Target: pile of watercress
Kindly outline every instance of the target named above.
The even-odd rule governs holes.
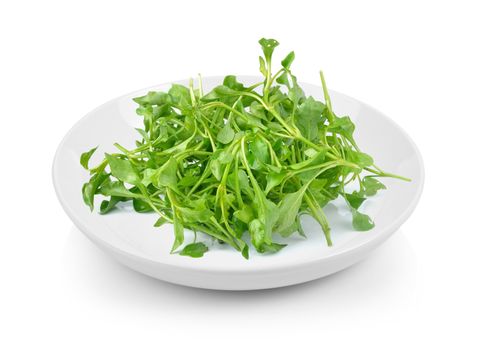
[[[300,221],[301,214],[308,214],[315,218],[322,228],[327,244],[331,246],[330,226],[322,208],[339,196],[343,197],[352,213],[354,229],[364,231],[374,227],[373,220],[358,210],[365,200],[385,187],[376,177],[401,177],[384,172],[374,164],[372,157],[360,151],[353,136],[355,127],[349,116],[337,117],[333,111],[323,75],[320,76],[325,99],[324,103],[304,94],[291,70],[295,56],[293,51],[282,60],[280,69],[273,73],[272,54],[278,43],[275,39],[264,39],[259,40],[263,53],[259,60],[263,81],[251,86],[245,86],[232,75],[226,76],[222,84],[204,94],[200,78],[196,88],[191,81],[188,87],[174,84],[168,92],[154,91],[133,100],[139,105],[136,112],[143,117],[144,129],[137,129],[140,135],[135,149],[129,150],[118,144],[119,153],[107,154],[99,165],[89,168],[88,163],[96,148],[81,155],[81,165],[90,171],[91,178],[82,188],[83,200],[93,210],[95,194],[107,197],[100,205],[100,213],[105,214],[114,209],[119,202],[131,201],[137,213],[154,212],[160,217],[154,225],[173,224],[175,237],[171,251],[193,257],[201,257],[209,249],[203,242],[195,242],[184,246],[184,229],[202,232],[240,252],[247,259],[249,255],[249,241],[259,253],[277,252],[286,245],[277,242],[277,234],[284,237],[297,233],[304,236]],[[359,190],[349,193],[345,188],[352,181],[358,181]]]

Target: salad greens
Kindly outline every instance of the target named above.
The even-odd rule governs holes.
[[[210,235],[220,243],[228,244],[248,259],[250,243],[260,253],[275,253],[286,246],[277,242],[278,235],[284,237],[297,233],[304,236],[300,221],[301,214],[309,214],[320,224],[328,246],[332,245],[329,223],[322,208],[340,195],[345,200],[352,213],[354,230],[366,231],[374,227],[372,218],[358,210],[364,201],[386,187],[376,178],[383,177],[405,178],[385,172],[376,166],[371,156],[360,150],[353,136],[355,126],[348,116],[337,116],[333,111],[330,98],[322,71],[320,77],[324,94],[324,103],[305,95],[291,69],[296,54],[292,51],[282,60],[280,69],[273,72],[272,52],[279,45],[275,39],[263,39],[259,41],[264,55],[258,58],[263,81],[246,87],[232,75],[226,76],[222,84],[205,94],[200,78],[196,87],[191,79],[189,86],[173,84],[168,92],[152,91],[133,100],[139,105],[135,112],[143,118],[144,128],[138,130],[140,137],[134,149],[129,150],[116,143],[119,153],[106,154],[101,163],[91,168],[88,163],[96,147],[81,155],[80,164],[91,173],[90,180],[81,188],[84,201],[93,211],[95,195],[107,197],[100,205],[100,213],[105,214],[116,208],[117,203],[130,201],[138,213],[154,212],[160,217],[154,225],[158,227],[166,223],[173,224],[175,238],[170,252],[193,257],[201,257],[209,249],[203,242],[195,242],[184,246],[184,228]],[[348,192],[347,184],[357,182],[360,190]]]

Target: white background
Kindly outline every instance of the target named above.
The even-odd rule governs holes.
[[[483,11],[475,1],[437,2],[341,1],[330,3],[298,0],[293,2],[205,1],[66,2],[43,1],[2,2],[0,6],[1,195],[0,292],[0,348],[5,349],[129,349],[191,348],[204,349],[295,348],[346,349],[483,348],[482,336],[484,305],[484,240],[482,175],[483,171],[484,28]],[[297,56],[293,68],[301,81],[318,83],[318,70],[323,67],[330,87],[373,105],[397,121],[412,137],[423,153],[427,176],[425,189],[419,206],[401,230],[363,262],[343,272],[315,282],[279,290],[239,293],[204,291],[170,285],[135,273],[111,261],[76,230],[58,204],[51,183],[50,167],[57,144],[72,125],[93,108],[111,98],[143,87],[197,75],[258,74],[259,37],[276,37],[281,43],[279,55],[294,49]]]

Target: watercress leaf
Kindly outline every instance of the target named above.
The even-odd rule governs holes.
[[[323,124],[324,120],[322,116],[324,109],[326,108],[324,104],[318,101],[314,100],[314,97],[309,97],[297,108],[295,120],[297,126],[303,135],[310,140],[314,140],[318,138],[318,133]]]
[[[219,181],[221,180],[223,171],[221,162],[217,159],[213,159],[210,163],[210,169],[213,176]]]
[[[215,87],[213,91],[218,95],[218,97],[226,96],[230,96],[239,95],[239,92],[230,88],[230,87],[224,85],[220,85],[220,86]]]
[[[225,77],[223,81],[223,85],[228,87],[233,90],[240,91],[244,91],[245,89],[243,84],[237,81],[237,80],[236,76],[232,75],[229,75]]]
[[[279,44],[277,40],[273,39],[260,38],[259,43],[261,45],[266,61],[271,61],[271,58],[274,50]]]
[[[99,188],[103,183],[105,181],[109,178],[109,174],[103,171],[96,173],[90,178],[89,182],[85,183],[82,188],[82,193],[83,199],[85,204],[89,206],[90,210],[92,211],[94,207],[94,197],[97,192]]]
[[[252,207],[246,204],[244,204],[242,208],[234,212],[234,217],[247,224],[249,224],[254,218],[254,211]]]
[[[264,242],[265,233],[264,230],[264,224],[258,219],[253,219],[249,224],[249,231],[251,238],[251,242],[258,252],[262,252],[262,246]]]
[[[287,237],[291,236],[294,232],[298,231],[298,225],[296,221],[294,221],[291,225],[286,228],[282,230],[277,230],[278,233],[283,237]]]
[[[166,92],[158,91],[150,91],[144,96],[133,98],[134,101],[140,105],[143,106],[163,105],[171,102],[171,98],[170,97]]]
[[[271,171],[267,174],[266,179],[267,183],[266,184],[265,193],[267,193],[272,189],[282,183],[287,174],[288,173],[284,172],[277,173],[273,171]]]
[[[168,92],[174,104],[178,105],[179,107],[186,108],[190,106],[191,97],[190,96],[190,92],[188,88],[182,85],[176,84],[172,84],[172,86]]]
[[[241,169],[239,169],[237,173],[233,172],[228,176],[227,180],[227,184],[229,188],[235,191],[237,190],[236,181],[236,175],[238,178],[238,187],[240,191],[246,194],[251,198],[253,197],[253,191],[251,187],[250,186],[249,181],[247,175],[245,171]]]
[[[183,244],[184,240],[184,227],[182,222],[178,216],[176,209],[175,212],[173,216],[173,223],[175,238],[171,249],[171,253],[172,253],[179,247]]]
[[[374,162],[372,157],[365,153],[352,150],[347,150],[347,159],[352,162],[357,164],[358,165],[362,168],[371,166]]]
[[[250,113],[254,116],[258,118],[263,120],[267,120],[266,114],[266,110],[263,105],[262,105],[257,101],[253,101],[250,106]]]
[[[261,164],[264,164],[269,163],[270,157],[269,150],[267,144],[259,138],[254,138],[256,139],[251,142],[250,142],[248,147],[249,151],[249,153],[255,157]]]
[[[221,129],[217,135],[217,140],[223,144],[227,144],[231,143],[234,138],[235,134],[233,130],[230,125],[230,123],[226,123],[224,127]]]
[[[148,168],[146,168],[142,173],[142,178],[141,182],[145,187],[151,184],[152,182],[153,175],[156,173],[156,169]]]
[[[353,228],[358,231],[367,231],[371,229],[375,226],[372,220],[368,215],[361,213],[354,209],[352,212],[353,219],[352,224],[353,224]]]
[[[180,213],[183,217],[186,222],[203,223],[209,222],[211,217],[213,216],[213,212],[211,211],[207,208],[206,207],[197,209],[193,209],[185,207],[178,207],[179,214]]]
[[[294,51],[292,51],[281,61],[281,65],[286,69],[289,70],[291,65],[295,58],[295,54]]]
[[[288,96],[289,100],[295,105],[299,105],[300,100],[305,97],[304,91],[302,89],[297,83],[297,78],[291,75],[292,85],[293,86],[289,87]]]
[[[264,224],[264,241],[268,244],[272,243],[272,232],[274,227],[280,216],[280,212],[278,207],[276,204],[264,197],[260,202],[257,208],[259,220]]]
[[[87,169],[89,168],[88,163],[91,157],[97,149],[99,147],[95,147],[90,150],[86,152],[81,154],[80,160],[80,164],[84,167],[83,168]]]
[[[100,188],[100,193],[105,196],[113,196],[131,198],[135,198],[142,197],[138,194],[134,193],[130,191],[125,187],[123,182],[119,181],[116,181],[112,182],[107,182],[103,184]]]
[[[188,187],[192,186],[198,182],[199,177],[195,176],[183,176],[178,182],[178,186],[181,187]]]
[[[106,153],[105,156],[107,160],[113,176],[122,181],[134,185],[140,184],[140,177],[137,171],[134,167],[129,160],[123,159]]]
[[[246,244],[244,244],[242,249],[241,252],[242,256],[246,259],[249,259],[249,246]]]
[[[195,258],[199,258],[203,256],[209,249],[208,248],[205,244],[201,242],[196,242],[198,243],[192,243],[187,245],[183,248],[179,254],[180,255],[185,256],[189,256]]]
[[[372,196],[376,195],[377,191],[382,189],[386,189],[386,186],[382,183],[373,177],[366,176],[362,181],[363,193],[367,196]]]
[[[177,163],[173,157],[171,157],[153,174],[151,179],[154,186],[158,188],[167,187],[173,188],[177,188]]]
[[[279,204],[280,215],[276,225],[276,231],[284,231],[292,225],[293,225],[299,212],[304,194],[306,190],[306,186],[302,186],[298,191],[291,193],[285,195]]]
[[[281,74],[281,75],[276,78],[276,82],[282,85],[284,85],[289,88],[291,88],[290,84],[290,80],[289,76],[287,72],[285,72]]]
[[[348,139],[353,141],[353,133],[355,129],[355,126],[351,120],[348,116],[341,117],[337,117],[335,116],[334,120],[328,127],[328,131],[335,132],[340,134],[344,136]]]
[[[261,245],[260,251],[266,253],[276,253],[288,245],[286,244],[281,244],[273,242],[270,244],[262,243],[262,247]]]
[[[163,217],[159,217],[157,221],[155,222],[154,227],[160,227],[168,221]]]
[[[108,200],[104,200],[101,202],[100,209],[100,214],[105,214],[113,210],[116,206],[116,204],[120,202],[120,197],[113,196]]]
[[[345,197],[348,203],[352,208],[357,209],[361,206],[361,204],[367,199],[359,194],[360,193],[354,192],[352,194],[348,193],[345,194]]]
[[[153,212],[153,209],[144,199],[140,198],[134,198],[133,201],[133,207],[136,212],[143,213]]]

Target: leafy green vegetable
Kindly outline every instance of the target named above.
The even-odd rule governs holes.
[[[98,147],[96,147],[86,152],[81,154],[80,160],[80,164],[86,169],[88,169],[88,163],[91,157]]]
[[[361,213],[356,210],[352,210],[353,219],[352,223],[355,230],[360,231],[366,231],[371,229],[375,226],[372,220],[368,215],[364,214]]]
[[[375,227],[371,218],[359,211],[365,200],[386,187],[375,177],[390,177],[406,179],[383,171],[375,165],[372,157],[359,149],[354,138],[355,125],[348,116],[338,117],[333,110],[322,71],[320,75],[324,97],[324,102],[305,95],[291,69],[296,55],[292,51],[282,60],[280,69],[273,73],[272,58],[275,49],[279,44],[276,40],[263,38],[259,41],[263,54],[259,58],[259,68],[263,76],[260,83],[245,87],[234,75],[227,75],[219,85],[204,94],[201,80],[195,88],[192,80],[188,86],[175,84],[166,92],[152,91],[133,100],[139,105],[135,112],[142,117],[144,128],[136,129],[141,137],[136,142],[136,148],[129,150],[115,143],[120,153],[107,154],[98,166],[89,168],[89,160],[98,147],[81,154],[80,164],[90,172],[91,178],[82,186],[82,198],[92,211],[96,194],[105,198],[100,205],[100,213],[105,214],[115,209],[119,202],[131,202],[135,211],[142,213],[153,212],[158,216],[155,227],[168,223],[173,224],[175,238],[171,251],[184,256],[202,257],[209,249],[204,243],[196,242],[184,246],[185,229],[204,234],[239,251],[244,258],[249,258],[249,243],[260,253],[275,253],[284,248],[286,244],[277,243],[278,237],[287,237],[295,233],[305,237],[300,220],[301,214],[309,214],[321,225],[327,244],[332,245],[330,226],[323,209],[326,204],[340,196],[344,198],[352,213],[354,230],[364,231]],[[355,181],[360,188],[350,193],[344,188]]]
[[[189,256],[194,258],[198,258],[203,256],[208,250],[208,248],[204,243],[198,242],[197,243],[193,243],[185,246],[179,254],[183,256]]]

